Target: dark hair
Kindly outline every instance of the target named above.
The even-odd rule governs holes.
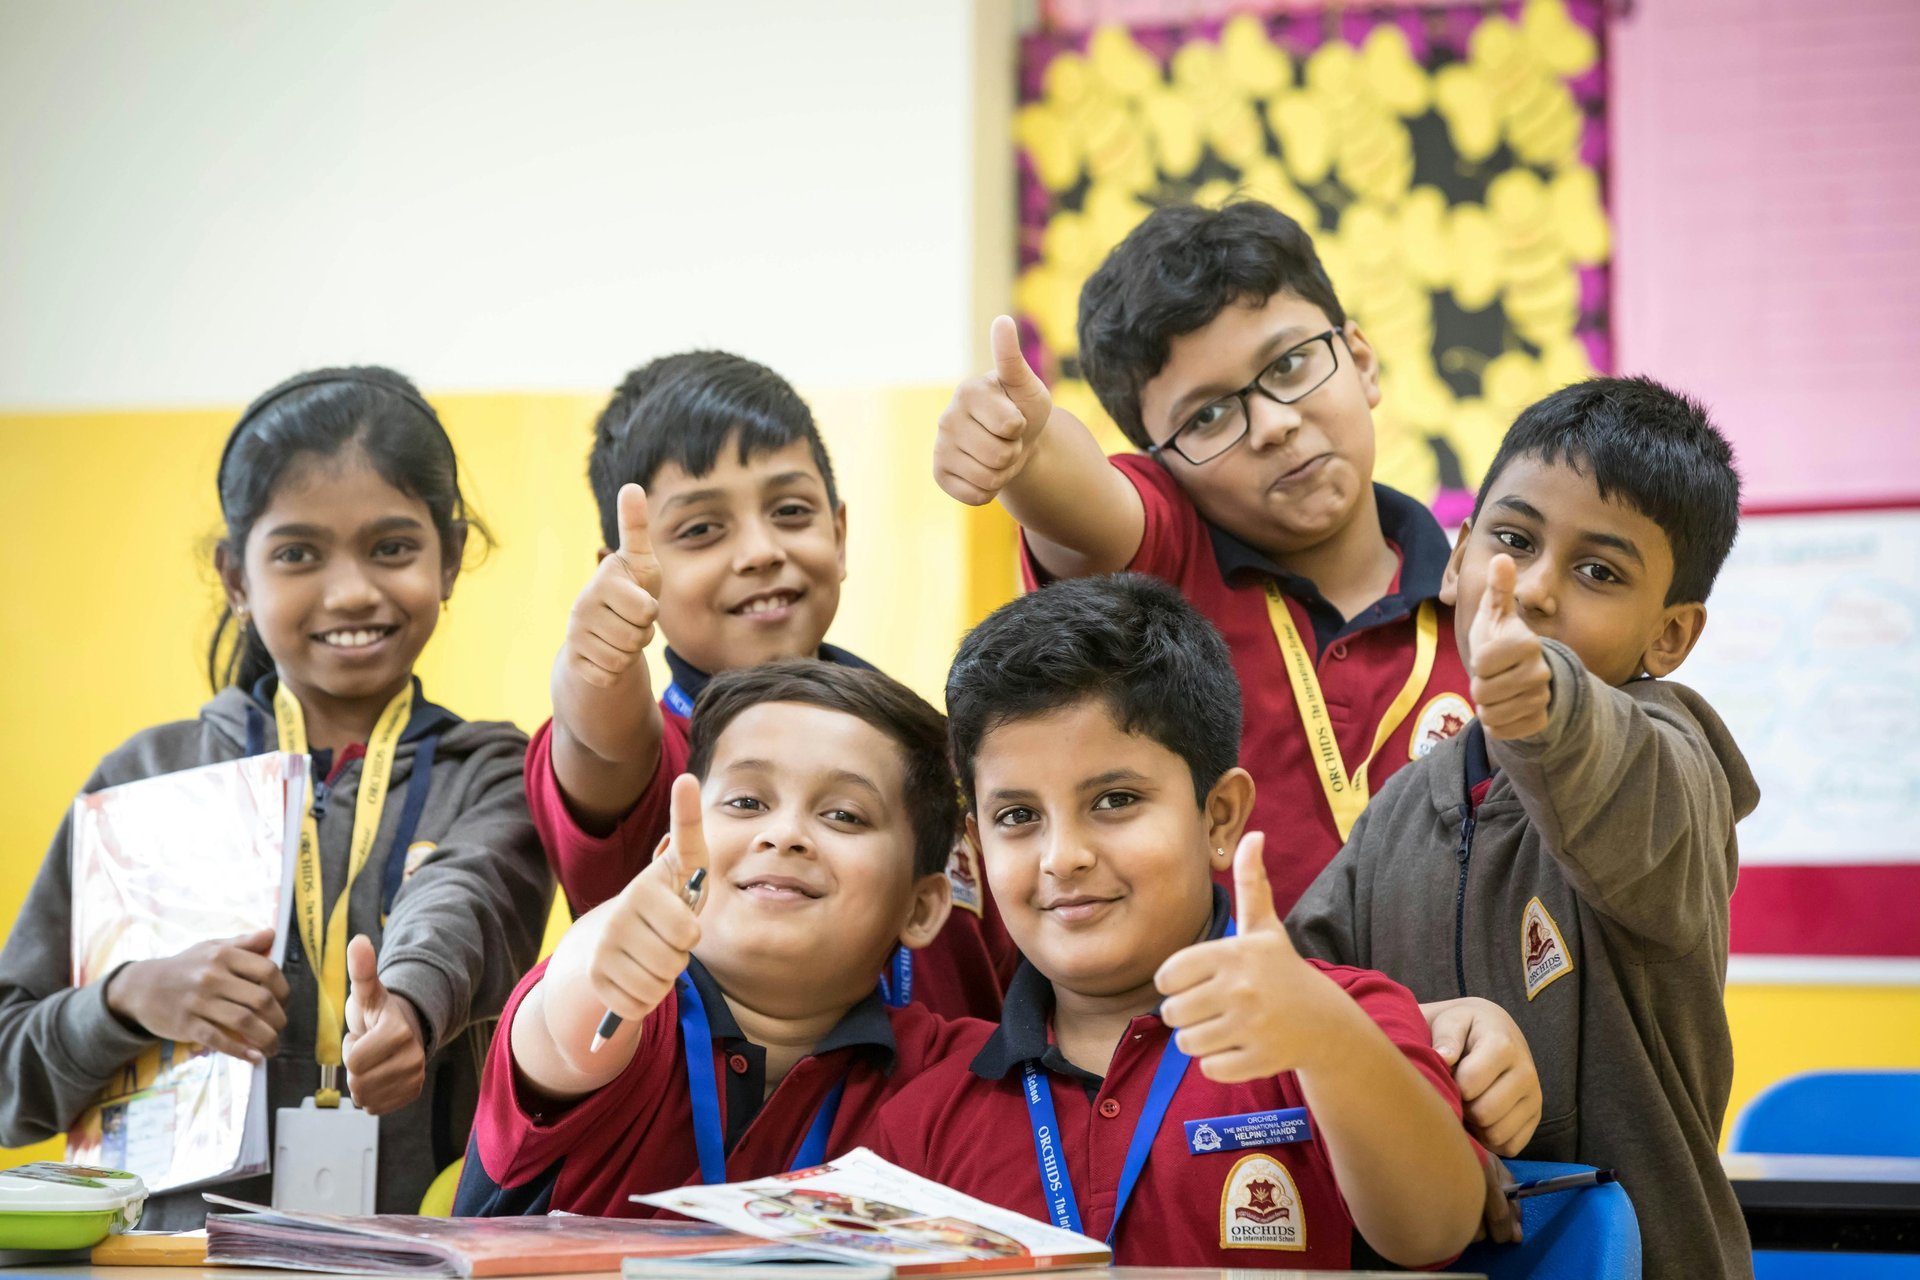
[[[227,532],[219,544],[233,562],[243,561],[247,536],[290,468],[305,456],[329,457],[357,448],[389,485],[427,505],[448,564],[456,563],[467,529],[489,538],[484,526],[469,511],[459,488],[456,454],[440,420],[411,381],[389,368],[369,366],[315,370],[287,379],[252,402],[229,433],[217,474],[218,497]],[[230,607],[223,609],[208,651],[208,677],[215,690],[232,684],[247,689],[275,669],[272,658],[250,620],[227,639],[234,620]]]
[[[946,693],[953,756],[969,801],[973,802],[974,762],[988,732],[1012,722],[1036,717],[1089,698],[1102,699],[1122,731],[1146,735],[1183,758],[1191,771],[1197,804],[1236,762],[1240,747],[1242,716],[1240,690],[1227,646],[1218,631],[1169,584],[1137,573],[1059,581],[1020,597],[994,612],[963,639],[948,678]]]
[[[844,666],[815,659],[794,659],[734,669],[714,677],[699,694],[690,725],[688,772],[705,779],[716,743],[735,718],[751,707],[769,703],[799,703],[847,714],[884,733],[898,745],[902,753],[906,807],[915,838],[914,875],[939,874],[945,867],[958,834],[959,812],[943,717],[909,688],[876,670]]]
[[[829,503],[837,508],[839,502],[830,461],[809,408],[789,382],[766,366],[724,351],[699,351],[661,357],[628,373],[597,420],[587,470],[607,548],[619,546],[618,491],[625,482],[650,486],[659,467],[671,461],[696,478],[709,473],[726,441],[735,438],[740,461],[804,440],[826,487]]]
[[[1624,502],[1659,525],[1669,540],[1675,569],[1664,603],[1704,602],[1735,540],[1739,519],[1740,485],[1731,447],[1698,401],[1647,377],[1598,377],[1566,386],[1523,410],[1502,441],[1475,499],[1475,519],[1499,475],[1511,461],[1528,456],[1566,465],[1592,477],[1603,500]]]
[[[1232,303],[1244,301],[1262,303],[1283,289],[1320,308],[1335,327],[1344,327],[1347,319],[1308,233],[1296,221],[1263,202],[1244,199],[1216,209],[1188,203],[1157,209],[1129,233],[1085,284],[1080,295],[1078,325],[1079,359],[1085,378],[1127,439],[1142,450],[1152,444],[1140,414],[1142,388],[1166,366],[1172,338],[1203,328]]]

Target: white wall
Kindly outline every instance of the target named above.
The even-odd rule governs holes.
[[[740,349],[808,387],[951,381],[972,365],[974,175],[973,15],[967,0],[555,0],[408,0],[197,0],[191,4],[87,0],[0,0],[0,406],[17,407],[235,402],[299,368],[349,361],[389,362],[431,389],[603,389],[645,357],[701,344]]]

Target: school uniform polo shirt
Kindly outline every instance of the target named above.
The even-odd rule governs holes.
[[[1240,763],[1256,780],[1256,798],[1248,829],[1265,832],[1268,871],[1278,910],[1284,915],[1344,843],[1323,787],[1321,763],[1311,749],[1269,613],[1267,585],[1277,583],[1300,638],[1310,652],[1344,768],[1350,773],[1372,746],[1377,727],[1414,671],[1417,611],[1424,601],[1435,601],[1437,631],[1432,671],[1368,768],[1369,795],[1398,769],[1462,728],[1473,715],[1468,678],[1454,641],[1452,609],[1436,601],[1451,547],[1427,508],[1391,488],[1373,486],[1383,533],[1400,558],[1401,569],[1386,595],[1346,620],[1309,579],[1287,572],[1259,551],[1203,519],[1167,469],[1147,455],[1131,454],[1109,460],[1139,492],[1146,515],[1142,543],[1127,569],[1161,578],[1173,585],[1220,630],[1232,654],[1244,704]],[[1029,588],[1048,579],[1022,539],[1022,569]],[[1231,889],[1230,871],[1216,881]]]
[[[514,990],[489,1051],[471,1143],[454,1212],[461,1216],[508,1216],[557,1210],[599,1216],[646,1217],[658,1212],[629,1197],[698,1183],[701,1177],[677,990],[643,1020],[634,1057],[621,1076],[586,1098],[550,1104],[515,1078],[509,1032],[522,1000],[548,967],[542,960]],[[984,1024],[941,1020],[918,1005],[890,1011],[873,995],[852,1008],[807,1057],[796,1063],[765,1100],[765,1050],[742,1033],[713,977],[694,959],[687,970],[707,1013],[729,1180],[775,1175],[789,1170],[833,1085],[844,1077],[845,1087],[827,1138],[829,1156],[864,1144],[880,1103],[950,1047],[959,1030]]]
[[[962,1192],[1043,1221],[1052,1221],[1024,1091],[1023,1063],[1039,1061],[1058,1116],[1057,1150],[1076,1195],[1084,1234],[1105,1239],[1111,1226],[1123,1162],[1171,1031],[1152,1013],[1131,1020],[1102,1078],[1069,1064],[1051,1040],[1052,986],[1040,972],[1024,963],[1009,986],[998,1028],[978,1028],[961,1040],[954,1055],[928,1068],[883,1107],[874,1125],[873,1149],[885,1158]],[[1345,1268],[1353,1254],[1355,1232],[1325,1150],[1317,1139],[1231,1150],[1229,1118],[1306,1106],[1292,1073],[1236,1084],[1215,1083],[1190,1064],[1172,1098],[1113,1241],[1117,1265],[1290,1268]],[[1376,972],[1309,961],[1357,1002],[1459,1115],[1460,1098],[1410,992]],[[1223,936],[1231,908],[1218,888],[1211,937]],[[1186,1123],[1211,1120],[1210,1133],[1188,1137]]]
[[[525,778],[528,801],[534,823],[575,917],[618,895],[648,863],[670,824],[669,799],[672,780],[685,771],[690,754],[689,727],[693,704],[710,679],[669,648],[664,652],[673,680],[661,699],[662,739],[656,770],[632,811],[605,836],[586,832],[577,822],[562,793],[552,763],[552,720],[534,734],[526,756]],[[996,1018],[1005,981],[1019,958],[1001,922],[975,854],[964,840],[957,840],[946,867],[954,905],[948,920],[932,944],[912,954],[909,997],[942,1016]],[[872,666],[844,649],[824,644],[819,660],[867,670]]]

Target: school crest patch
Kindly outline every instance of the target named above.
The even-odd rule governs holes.
[[[1423,758],[1442,742],[1458,734],[1474,717],[1473,708],[1467,700],[1455,693],[1447,692],[1430,699],[1421,710],[1409,737],[1409,758],[1415,760]]]
[[[970,842],[963,838],[956,841],[950,852],[946,870],[950,886],[951,899],[954,907],[972,912],[978,917],[983,916],[983,894],[977,857]]]
[[[1564,938],[1537,895],[1530,900],[1524,912],[1521,927],[1521,952],[1526,995],[1529,1002],[1548,985],[1573,971],[1574,966]]]
[[[1244,1157],[1233,1165],[1222,1190],[1220,1247],[1304,1251],[1307,1247],[1304,1214],[1295,1182],[1285,1166],[1268,1154],[1255,1154]]]
[[[409,880],[437,853],[437,843],[430,841],[417,841],[409,845],[406,852],[403,870],[403,880]]]

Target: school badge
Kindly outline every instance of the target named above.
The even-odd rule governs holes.
[[[946,870],[952,903],[955,908],[968,910],[978,917],[983,916],[983,895],[977,858],[970,842],[963,838],[956,841],[950,852]]]
[[[1521,951],[1526,995],[1529,1002],[1548,985],[1573,971],[1573,963],[1562,935],[1537,895],[1530,900],[1524,912],[1521,927]]]
[[[1196,1127],[1190,1138],[1190,1145],[1193,1152],[1197,1154],[1211,1153],[1220,1150],[1223,1144],[1220,1135],[1209,1125],[1203,1123]]]
[[[1306,1224],[1296,1185],[1286,1167],[1269,1155],[1257,1154],[1244,1157],[1232,1167],[1222,1191],[1220,1245],[1224,1248],[1251,1248],[1293,1251],[1306,1251]]]
[[[1409,737],[1409,758],[1415,760],[1425,757],[1439,744],[1461,732],[1474,716],[1472,705],[1458,694],[1449,692],[1440,694],[1428,701],[1419,713]]]
[[[403,870],[403,882],[411,879],[437,852],[437,843],[430,841],[417,841],[409,845],[406,852]]]

